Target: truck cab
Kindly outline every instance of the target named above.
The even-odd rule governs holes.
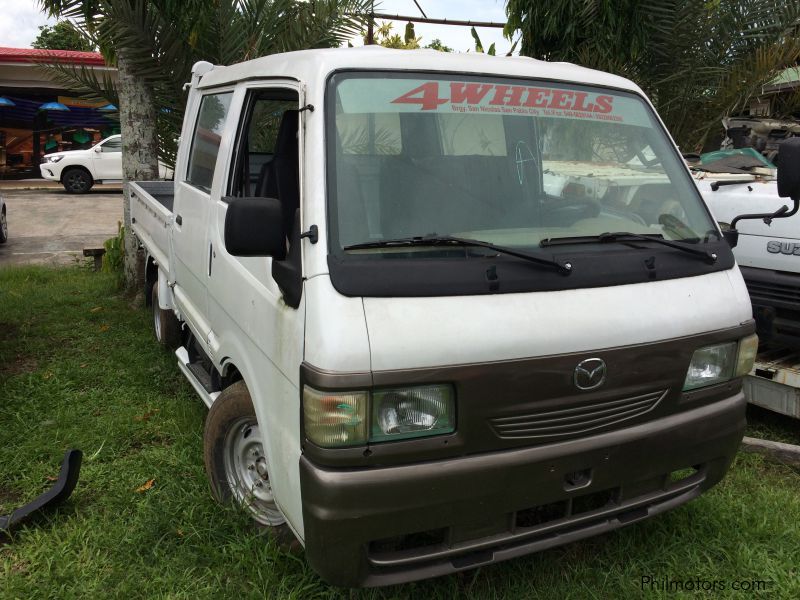
[[[735,253],[751,298],[760,346],[753,369],[744,382],[745,395],[750,403],[794,418],[800,418],[800,219],[798,198],[800,190],[800,138],[790,137],[779,144],[780,152],[774,151],[781,160],[777,173],[773,170],[767,174],[696,173],[697,185],[717,219],[727,227],[737,223]],[[794,207],[785,204],[785,197],[792,197]]]
[[[737,228],[739,232],[735,254],[752,299],[759,337],[762,342],[800,350],[800,214],[795,213],[787,218],[771,218],[768,223],[761,219],[742,220]],[[774,177],[742,175],[729,175],[723,186],[718,185],[722,176],[709,174],[696,182],[706,202],[719,221],[730,224],[738,215],[757,213],[769,214],[779,209],[786,201],[778,195],[778,184]]]
[[[756,342],[747,291],[732,254],[653,107],[635,83],[561,62],[369,48],[289,52],[227,67],[195,65],[173,183],[132,183],[133,230],[146,250],[155,328],[160,341],[177,347],[178,366],[210,409],[205,426],[205,462],[214,496],[235,501],[278,535],[291,534],[305,546],[307,560],[327,582],[344,586],[386,585],[465,570],[552,547],[636,522],[692,500],[724,477],[741,439],[745,423],[741,376],[750,370]]]

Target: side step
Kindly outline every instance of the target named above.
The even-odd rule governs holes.
[[[199,365],[195,363],[191,363],[188,353],[185,347],[180,347],[175,352],[178,359],[178,366],[194,389],[209,409],[220,393],[219,391],[210,392],[211,384],[211,379],[207,372]]]

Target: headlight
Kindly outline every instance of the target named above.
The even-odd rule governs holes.
[[[751,371],[757,353],[758,339],[755,335],[744,337],[738,342],[731,342],[700,348],[694,352],[682,390],[686,391],[728,381],[733,378],[745,375]]]
[[[46,162],[51,163],[56,163],[62,160],[65,157],[62,155],[57,155],[55,156],[50,156],[45,158]]]
[[[362,445],[369,441],[374,442],[397,440],[451,433],[455,428],[455,405],[453,388],[449,385],[431,385],[414,387],[378,390],[374,391],[325,392],[306,386],[303,390],[303,405],[305,436],[317,446],[330,448]],[[367,414],[371,414],[371,427],[367,427]]]
[[[429,386],[375,391],[372,396],[372,416],[371,441],[382,441],[443,434],[453,432],[455,423],[454,397],[452,387],[448,385],[435,385]]]

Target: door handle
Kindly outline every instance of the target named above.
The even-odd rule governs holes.
[[[182,216],[180,215],[176,215],[175,221],[178,226],[182,225]]]

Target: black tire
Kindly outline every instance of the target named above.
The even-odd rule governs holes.
[[[77,194],[87,193],[92,187],[94,183],[93,179],[89,172],[82,168],[77,167],[73,167],[67,169],[62,175],[62,183],[68,193]]]
[[[6,211],[4,208],[0,213],[0,245],[6,242],[8,238],[8,231],[7,222]]]
[[[268,473],[266,467],[266,458],[258,429],[258,423],[249,392],[243,381],[238,381],[223,390],[214,402],[206,418],[204,434],[204,457],[206,470],[213,497],[221,504],[233,502],[241,506],[258,525],[266,529],[279,543],[290,547],[297,543],[280,510],[272,499]]]
[[[169,349],[174,350],[181,346],[181,325],[173,311],[160,309],[158,297],[158,284],[156,281],[152,286],[151,295],[151,299],[153,314],[154,334],[159,343]]]

